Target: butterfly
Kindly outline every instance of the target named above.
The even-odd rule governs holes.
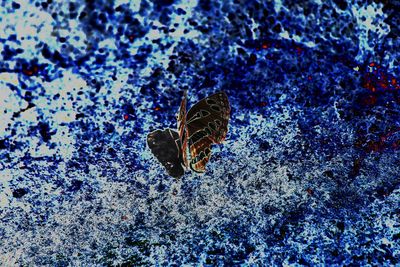
[[[168,128],[164,130],[158,129],[148,134],[147,139],[147,143],[152,153],[165,168],[170,176],[177,178],[184,175],[185,169],[189,168],[194,171],[200,173],[205,172],[205,168],[211,156],[211,146],[214,144],[220,144],[225,140],[228,130],[228,124],[231,110],[227,95],[223,92],[218,92],[199,101],[186,112],[187,98],[187,93],[185,90],[177,116],[177,131]],[[188,160],[187,151],[189,149],[190,157],[190,161]]]

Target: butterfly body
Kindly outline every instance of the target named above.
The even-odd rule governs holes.
[[[147,142],[153,153],[164,166],[169,174],[175,178],[178,174],[184,173],[183,167],[191,169],[196,172],[204,172],[211,155],[211,146],[214,144],[219,144],[223,142],[227,133],[230,114],[230,107],[227,95],[223,92],[219,92],[205,98],[196,103],[188,112],[186,112],[187,96],[185,91],[179,110],[177,119],[178,123],[177,132],[168,129],[169,138],[167,134],[160,135],[160,129],[148,134]],[[168,158],[161,152],[164,146],[169,151],[166,153],[175,153],[175,155],[170,155]],[[190,153],[190,162],[188,162],[187,149]],[[177,171],[180,160],[182,170]],[[164,162],[167,158],[170,161]]]

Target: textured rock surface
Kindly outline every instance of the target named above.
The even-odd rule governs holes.
[[[145,265],[238,265],[242,264],[277,265],[394,265],[400,262],[400,108],[399,62],[400,54],[398,1],[284,1],[176,1],[172,0],[154,1],[68,1],[45,0],[41,1],[2,1],[0,11],[0,265],[64,266]],[[176,113],[185,88],[191,105],[203,97],[222,90],[229,96],[232,110],[228,135],[224,144],[215,146],[205,174],[187,173],[179,182],[168,176],[146,145],[146,134],[158,128],[176,128]]]

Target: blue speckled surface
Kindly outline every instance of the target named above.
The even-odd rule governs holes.
[[[102,1],[0,1],[0,266],[7,266],[219,266],[325,266],[396,265],[400,264],[400,53],[400,2],[392,0],[356,1],[335,0],[331,1],[210,1],[138,0]],[[213,146],[213,154],[204,174],[188,172],[179,181],[169,177],[146,146],[146,134],[158,128],[176,128],[176,114],[184,89],[188,89],[190,106],[209,94],[222,90],[228,94],[232,109],[228,135],[224,144]]]

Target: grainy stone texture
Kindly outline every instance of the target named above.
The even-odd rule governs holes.
[[[102,1],[19,1],[1,1],[0,19],[0,266],[179,266],[183,265],[232,266],[257,264],[261,266],[279,265],[370,265],[389,266],[400,263],[400,76],[399,1],[311,1],[212,1],[136,0]],[[176,128],[176,113],[185,88],[188,92],[190,105],[217,91],[226,91],[232,109],[227,140],[214,148],[205,174],[188,172],[179,180],[169,177],[145,144],[147,133],[159,128]]]

